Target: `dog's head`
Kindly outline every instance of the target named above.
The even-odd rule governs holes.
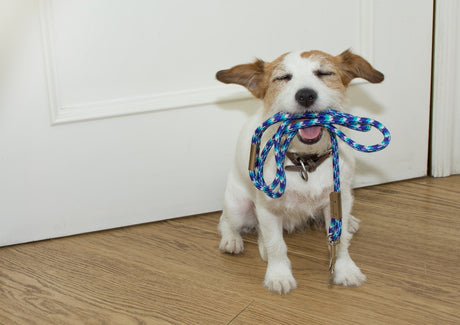
[[[265,113],[267,117],[281,111],[291,113],[297,113],[301,114],[307,111],[321,111],[331,108],[340,110],[344,103],[346,90],[352,79],[359,77],[373,83],[380,83],[384,78],[383,74],[372,67],[366,60],[346,49],[341,55],[333,56],[320,51],[296,52],[284,54],[272,62],[265,62],[259,59],[252,63],[239,65],[229,69],[218,71],[215,78],[224,83],[232,83],[242,85],[248,89],[256,98],[263,100]],[[321,136],[320,127],[308,128],[303,131],[304,135],[301,139],[306,143],[313,143],[318,142]]]

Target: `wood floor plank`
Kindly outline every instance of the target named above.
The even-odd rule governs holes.
[[[81,238],[76,237],[10,248],[7,254],[2,254],[0,305],[0,315],[9,310],[13,312],[8,317],[18,323],[63,324],[90,323],[96,319],[97,323],[118,324],[132,324],[141,322],[174,324],[181,323],[198,324],[196,323],[228,322],[251,301],[243,297],[198,283],[191,283],[172,273],[163,272],[153,264],[143,263],[129,255],[117,254],[117,248],[109,238],[108,233],[84,235],[87,240],[82,248]]]
[[[245,252],[237,256],[222,254],[218,251],[219,238],[217,227],[219,213],[215,213],[23,245],[0,248],[0,324],[247,324],[335,324],[454,324],[459,322],[460,296],[460,240],[458,234],[460,223],[460,175],[441,179],[425,178],[359,189],[355,193],[354,215],[362,220],[361,227],[351,243],[350,254],[368,277],[367,282],[360,288],[328,287],[328,256],[324,229],[313,229],[285,235],[298,288],[289,294],[282,296],[271,293],[262,286],[266,265],[259,257],[256,234],[245,234]]]
[[[256,300],[240,313],[230,324],[233,325],[252,325],[256,324],[273,325],[281,325],[304,324],[314,325],[335,324],[341,324],[339,323],[332,322],[326,318],[324,319],[317,318],[298,310],[294,310],[285,308],[281,308],[274,304],[267,304]]]

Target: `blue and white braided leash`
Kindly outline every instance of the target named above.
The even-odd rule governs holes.
[[[314,126],[321,126],[327,129],[330,135],[332,152],[334,191],[331,195],[331,221],[328,233],[328,240],[331,247],[331,260],[330,269],[332,273],[335,256],[335,246],[339,242],[342,231],[340,192],[339,151],[338,149],[337,136],[354,149],[363,152],[374,152],[379,151],[387,147],[391,139],[390,132],[383,124],[373,119],[356,116],[331,109],[322,112],[308,112],[304,114],[292,114],[281,112],[276,114],[264,122],[256,129],[252,138],[251,153],[249,168],[249,175],[256,188],[262,191],[272,198],[278,198],[283,195],[286,187],[286,177],[284,167],[286,153],[291,142],[299,129]],[[344,134],[341,130],[337,129],[336,125],[346,127],[350,129],[365,132],[374,127],[382,133],[383,139],[380,143],[368,146],[359,144]],[[268,155],[273,147],[276,164],[276,175],[271,184],[267,184],[263,175],[264,165]],[[261,153],[260,148],[262,135],[269,127],[280,122],[280,124],[277,131],[266,143]]]

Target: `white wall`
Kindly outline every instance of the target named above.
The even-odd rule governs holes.
[[[429,74],[422,69],[430,59],[431,47],[425,42],[430,39],[431,6],[429,0],[417,1],[417,13],[412,12],[413,4],[394,1],[376,2],[364,0],[291,1],[217,1],[213,0],[181,1],[120,1],[109,0],[25,1],[7,0],[0,3],[0,221],[0,246],[188,215],[221,209],[226,173],[233,157],[236,136],[243,121],[260,105],[239,86],[220,85],[213,77],[217,70],[253,60],[255,56],[270,60],[287,51],[302,49],[319,49],[336,54],[349,47],[365,56],[387,75],[383,85],[355,86],[350,95],[356,112],[365,112],[388,124],[394,135],[392,147],[362,163],[356,183],[362,185],[419,176],[426,173],[429,91]],[[401,106],[407,107],[410,102],[421,110],[416,133],[405,139],[406,128],[397,118]],[[402,53],[387,51],[391,44],[404,45],[408,36],[414,41]],[[409,61],[410,70],[419,73],[415,78],[402,71],[397,59]],[[406,152],[404,140],[421,144],[412,152]],[[413,85],[402,91],[397,91],[405,84]],[[389,160],[393,169],[385,168]]]

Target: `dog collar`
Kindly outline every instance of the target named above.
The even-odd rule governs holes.
[[[319,166],[332,155],[332,147],[325,152],[326,153],[320,154],[304,154],[293,152],[287,151],[286,154],[287,158],[295,165],[286,165],[285,168],[286,171],[299,171],[301,178],[308,182],[308,173],[314,172],[318,166]]]

